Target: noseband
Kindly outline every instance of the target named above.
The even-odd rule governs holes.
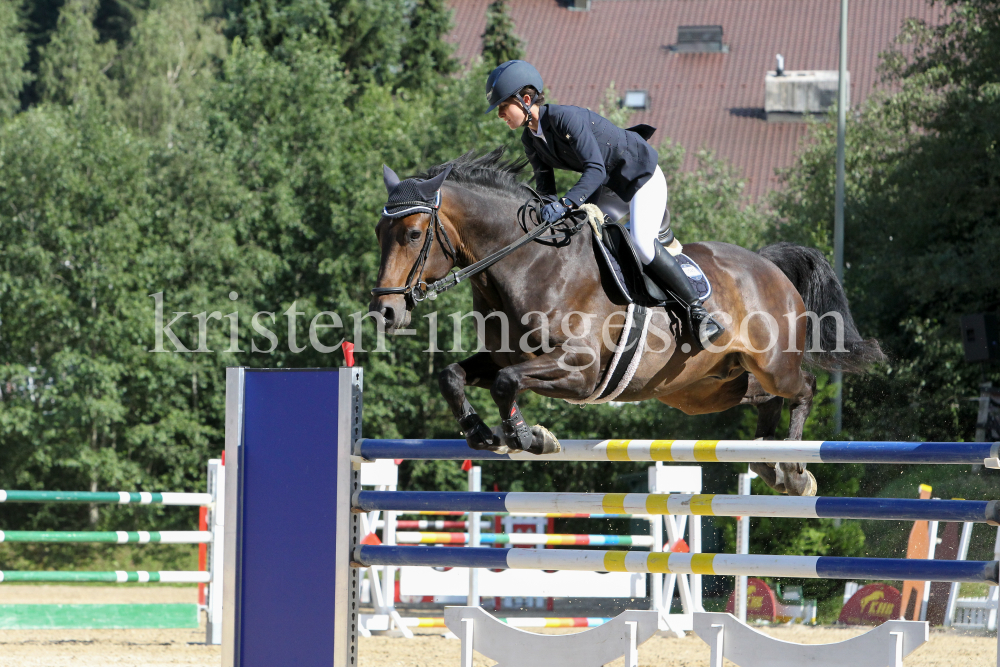
[[[457,256],[454,247],[439,216],[441,194],[439,189],[433,204],[421,201],[414,201],[394,203],[393,209],[404,209],[391,215],[387,206],[382,213],[391,218],[405,217],[420,212],[429,214],[431,218],[425,237],[424,243],[402,287],[385,287],[372,289],[371,294],[375,297],[400,294],[417,304],[427,298],[435,299],[437,291],[428,289],[427,283],[422,280],[424,271],[437,231],[440,231],[440,241],[444,255],[454,262]]]

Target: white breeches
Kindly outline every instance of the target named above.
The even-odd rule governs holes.
[[[666,209],[668,198],[668,190],[665,178],[659,166],[657,166],[652,176],[636,193],[630,203],[630,231],[633,242],[638,255],[643,264],[648,264],[653,260],[655,251],[654,243],[657,239],[661,223]]]

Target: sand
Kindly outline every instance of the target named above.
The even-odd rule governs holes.
[[[221,664],[221,648],[204,644],[204,627],[184,630],[0,630],[0,667],[93,667],[116,666],[152,667],[186,665],[201,667],[216,667]],[[0,604],[29,603],[150,603],[195,602],[197,593],[194,587],[144,586],[37,586],[1,585]],[[411,639],[383,637],[360,638],[358,667],[457,667],[459,660],[459,641],[442,637],[439,632],[426,630]],[[997,665],[997,640],[995,636],[964,634],[953,631],[932,630],[930,641],[905,660],[907,667],[993,667]],[[707,665],[709,657],[708,646],[691,634],[683,639],[655,637],[639,648],[640,665],[652,667],[701,667]],[[767,629],[768,634],[786,641],[802,643],[827,643],[841,641],[866,631],[861,628],[843,628],[790,626]],[[477,655],[476,667],[488,667],[493,662]],[[551,630],[547,632],[572,632],[565,630]]]

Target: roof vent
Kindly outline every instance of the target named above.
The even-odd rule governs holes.
[[[666,47],[669,51],[679,53],[729,53],[729,46],[723,43],[723,29],[721,25],[698,25],[694,26],[678,26],[678,32],[677,43]]]
[[[783,70],[779,72],[767,72],[765,79],[765,111],[768,122],[801,122],[809,115],[824,115],[836,106],[838,91],[838,71],[793,71]],[[849,71],[847,75],[848,93],[850,82]]]

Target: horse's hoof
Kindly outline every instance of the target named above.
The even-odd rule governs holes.
[[[541,425],[536,425],[531,428],[532,438],[532,445],[526,450],[530,453],[538,455],[544,455],[557,453],[561,451],[561,446],[558,440],[548,429]]]

